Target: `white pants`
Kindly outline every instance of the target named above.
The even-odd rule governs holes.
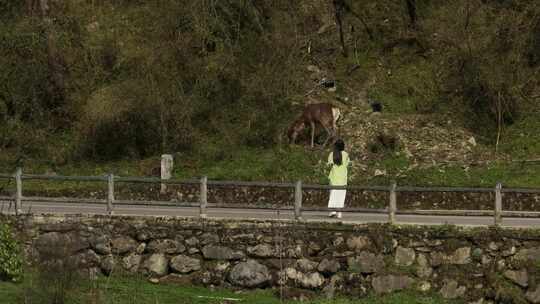
[[[330,191],[329,201],[328,204],[328,208],[343,208],[344,206],[345,199],[346,195],[346,190],[340,190],[342,189],[334,190],[334,189]]]

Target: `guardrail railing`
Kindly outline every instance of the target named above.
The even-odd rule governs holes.
[[[207,217],[207,209],[214,207],[227,208],[258,208],[254,206],[239,205],[229,206],[219,206],[215,204],[208,203],[208,186],[267,187],[286,188],[294,190],[294,201],[291,207],[274,207],[273,209],[293,211],[295,220],[302,220],[302,211],[331,211],[354,212],[387,213],[389,223],[395,223],[397,214],[438,215],[485,216],[493,216],[495,225],[501,224],[503,215],[525,217],[540,216],[540,212],[503,211],[502,198],[502,193],[515,193],[540,194],[540,189],[526,188],[503,188],[501,183],[497,183],[494,188],[442,187],[422,187],[400,186],[393,182],[390,186],[360,186],[356,185],[336,186],[309,184],[303,184],[301,180],[293,183],[256,182],[234,181],[212,181],[204,177],[197,179],[180,180],[143,177],[123,177],[110,174],[99,176],[70,176],[23,174],[22,169],[18,168],[14,174],[0,174],[0,179],[10,179],[15,181],[16,188],[12,197],[0,197],[0,199],[14,201],[16,214],[22,214],[22,201],[35,201],[69,203],[85,203],[104,204],[108,214],[113,215],[115,205],[136,204],[193,207],[199,207],[199,216],[203,218]],[[494,193],[493,210],[404,210],[398,209],[398,196],[399,192],[451,192],[474,193]],[[303,190],[331,190],[333,189],[384,192],[388,192],[388,206],[384,209],[350,208],[304,207],[303,203]],[[191,203],[179,203],[163,201],[150,201],[116,200],[115,195],[115,183],[141,183],[175,185],[200,185],[199,202]],[[47,197],[23,196],[23,180],[77,181],[82,182],[102,182],[107,185],[107,195],[105,199],[70,198],[55,198]]]

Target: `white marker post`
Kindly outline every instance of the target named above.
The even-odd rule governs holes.
[[[166,180],[170,179],[172,175],[173,165],[173,159],[172,155],[168,154],[163,154],[161,160],[161,178],[162,180]],[[167,185],[163,183],[161,185],[161,194],[165,194],[167,190]]]

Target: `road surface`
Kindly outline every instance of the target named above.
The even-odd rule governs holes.
[[[108,214],[104,204],[78,203],[34,202],[24,201],[23,206],[23,213],[29,213],[40,214],[44,213],[51,214]],[[396,224],[442,225],[449,224],[468,226],[485,226],[494,224],[494,218],[490,216],[450,216],[414,215],[396,214]],[[166,216],[199,217],[199,208],[195,207],[160,206],[134,205],[114,205],[114,215],[141,216]],[[280,211],[261,209],[240,209],[208,208],[207,213],[209,218],[242,219],[294,219],[294,214],[292,210]],[[343,219],[328,218],[328,212],[304,211],[301,215],[306,222],[321,222],[366,223],[384,223],[388,221],[388,215],[378,213],[343,213]],[[540,218],[517,218],[503,217],[502,226],[511,227],[540,227]],[[2,201],[0,205],[0,212],[7,213],[13,213],[13,203]]]

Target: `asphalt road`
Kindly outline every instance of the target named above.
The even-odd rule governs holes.
[[[57,214],[107,214],[106,206],[102,204],[79,203],[31,202],[23,202],[23,212],[38,214],[50,213]],[[412,215],[396,214],[396,220],[398,224],[409,224],[432,225],[452,224],[466,226],[479,226],[494,225],[494,217],[484,216],[450,216]],[[193,207],[158,206],[134,205],[115,205],[114,215],[141,216],[166,216],[199,217],[199,208]],[[280,211],[261,209],[238,209],[208,208],[207,212],[209,218],[243,219],[294,219],[293,211]],[[302,215],[305,221],[314,221],[354,223],[383,223],[388,221],[388,216],[384,214],[368,213],[343,213],[343,219],[329,218],[327,212],[304,211]],[[540,218],[517,218],[503,217],[502,226],[511,227],[540,227]],[[13,203],[2,201],[0,205],[0,212],[7,213],[13,213]]]

